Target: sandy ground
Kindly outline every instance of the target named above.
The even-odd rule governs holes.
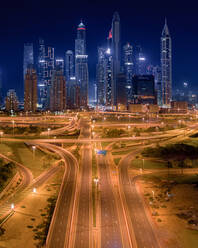
[[[45,217],[41,215],[46,213],[45,207],[47,206],[47,199],[52,196],[57,194],[59,189],[63,173],[63,168],[55,176],[47,181],[43,186],[38,189],[36,193],[32,193],[27,196],[24,200],[15,207],[15,213],[3,226],[6,230],[4,235],[0,237],[0,248],[21,248],[26,247],[30,248],[37,247],[34,245],[38,242],[34,240],[34,234],[33,229],[38,225],[42,223],[44,218]],[[31,228],[27,227],[30,226]]]
[[[164,192],[164,189],[159,188],[155,183],[142,180],[138,182],[138,187],[140,187],[142,193],[143,193],[146,205],[149,209],[152,214],[155,210],[158,214],[158,216],[152,216],[154,223],[155,230],[157,230],[157,235],[162,242],[162,248],[198,248],[198,230],[192,230],[194,227],[188,224],[188,220],[194,218],[198,218],[198,189],[191,185],[183,184],[179,184],[173,187],[171,191],[172,196],[169,201],[167,196],[162,197],[158,196]],[[190,212],[188,211],[193,212],[193,216],[187,220],[181,218],[176,215],[178,214]],[[153,195],[154,190],[154,200],[152,204],[150,204],[150,200]],[[158,207],[156,208],[150,207],[154,205]]]

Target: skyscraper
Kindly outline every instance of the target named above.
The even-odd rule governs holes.
[[[86,108],[88,104],[88,83],[89,79],[88,70],[88,62],[87,64],[88,55],[76,55],[76,75],[77,85],[79,86],[80,92],[80,107],[84,107]]]
[[[37,106],[37,77],[35,69],[34,70],[33,66],[28,66],[27,71],[25,76],[24,89],[24,110],[27,112],[36,112]]]
[[[106,102],[106,72],[106,66],[105,55],[106,49],[102,47],[99,47],[98,50],[98,61],[96,69],[97,76],[96,74],[97,84],[97,101],[98,105],[102,105],[104,106]]]
[[[113,16],[112,25],[112,48],[113,66],[113,72],[112,91],[112,103],[113,105],[117,105],[117,76],[120,71],[120,18],[118,12],[115,12]]]
[[[62,71],[63,76],[64,74],[64,59],[62,58],[56,58],[55,61],[55,68],[57,68]]]
[[[43,101],[44,99],[42,106],[44,109],[48,109],[50,104],[50,88],[52,80],[52,77],[55,66],[54,52],[54,48],[50,47],[48,47],[46,48],[45,61],[44,83],[45,85],[44,96]]]
[[[29,65],[33,65],[34,64],[33,49],[33,44],[31,43],[25,43],[24,46],[24,50],[23,65],[23,75],[24,77],[23,77],[25,81],[25,75],[27,70],[27,68]]]
[[[53,73],[50,90],[50,110],[54,112],[55,111],[63,112],[66,108],[66,85],[65,78],[61,69],[57,68]]]
[[[124,73],[119,73],[117,76],[117,104],[120,105],[126,106],[127,104],[127,98],[126,83],[126,74]]]
[[[134,75],[132,81],[133,79],[133,103],[138,104],[156,104],[155,89],[154,75]]]
[[[81,20],[81,23],[78,25],[77,30],[77,37],[75,41],[75,56],[78,55],[85,55],[86,53],[86,29],[85,25],[84,25]]]
[[[40,106],[41,107],[42,107],[46,98],[46,94],[45,79],[45,46],[44,41],[41,37],[39,40],[39,48],[37,69],[38,79],[38,102]]]
[[[0,70],[0,108],[2,104],[3,94],[2,90],[3,88],[3,71],[1,67]]]
[[[131,101],[132,93],[132,77],[134,72],[133,55],[133,48],[128,42],[123,48],[123,54],[124,66],[124,70],[126,77],[126,88],[127,102],[129,103]]]
[[[172,98],[172,48],[171,39],[167,23],[166,19],[165,22],[165,24],[162,32],[161,41],[161,61],[162,81],[162,103],[164,107],[170,107],[170,103]]]
[[[141,75],[145,75],[147,72],[146,58],[142,50],[142,47],[141,46],[137,46],[136,49],[136,74]]]
[[[109,35],[107,39],[107,47],[105,55],[106,66],[105,70],[106,76],[105,75],[106,79],[105,77],[106,82],[105,85],[106,89],[105,93],[106,101],[106,106],[109,107],[113,105],[112,89],[113,79],[113,66],[112,49],[112,28],[109,33]]]
[[[15,90],[11,89],[7,92],[6,100],[5,98],[5,103],[6,111],[11,113],[12,115],[13,113],[14,112],[18,110],[18,100]]]
[[[67,52],[66,50],[65,57],[65,71],[66,81],[69,81],[71,77],[74,77],[74,55],[72,50],[68,50]]]
[[[86,30],[85,26],[82,22],[78,25],[77,32],[77,38],[75,41],[75,72],[77,84],[79,86],[80,92],[80,107],[87,107],[88,103],[88,84],[89,80],[88,69],[88,55],[86,55]]]

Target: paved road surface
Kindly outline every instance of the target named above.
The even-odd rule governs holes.
[[[71,224],[71,219],[74,202],[74,197],[76,188],[76,184],[77,170],[78,170],[76,162],[73,157],[67,152],[63,148],[50,145],[46,145],[49,149],[54,151],[58,153],[65,161],[67,165],[67,169],[66,169],[63,177],[63,181],[61,187],[57,201],[56,206],[51,223],[50,228],[48,233],[47,244],[46,246],[49,248],[61,248],[68,247]]]
[[[130,154],[127,156],[121,161],[119,170],[120,178],[120,186],[122,191],[123,191],[126,202],[125,206],[126,210],[129,214],[130,221],[131,221],[135,236],[138,248],[160,248],[152,227],[146,215],[143,203],[136,189],[134,179],[131,183],[130,178],[128,171],[128,168],[131,162],[132,155]]]
[[[102,155],[98,155],[98,163],[100,179],[100,187],[99,185],[101,204],[101,248],[119,248],[123,247],[122,242],[121,233],[119,224],[119,220],[114,197],[112,189],[112,186],[109,171],[107,167],[108,165],[104,156]]]
[[[75,239],[75,243],[74,247],[77,248],[87,248],[92,247],[91,245],[92,227],[91,229],[92,219],[91,210],[92,206],[91,195],[92,179],[91,175],[92,165],[92,148],[91,144],[86,144],[88,145],[83,145],[81,152],[82,152],[81,163],[81,176],[80,191],[78,207],[77,223],[76,230]],[[81,121],[80,125],[81,127],[81,133],[80,138],[90,137],[90,128],[89,124],[85,121]]]

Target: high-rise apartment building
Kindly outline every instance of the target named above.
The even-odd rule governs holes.
[[[46,47],[45,62],[45,71],[44,80],[45,88],[44,97],[43,108],[45,109],[49,109],[50,103],[50,89],[52,81],[52,77],[55,66],[54,52],[54,48],[50,47]]]
[[[37,67],[38,81],[38,102],[40,107],[42,108],[46,99],[46,94],[45,77],[45,46],[44,41],[41,37],[39,40],[39,44],[38,61]]]
[[[107,39],[107,47],[105,55],[106,60],[105,73],[106,73],[105,80],[106,80],[105,87],[106,87],[105,94],[106,99],[105,104],[106,102],[106,107],[109,107],[113,105],[113,95],[112,91],[113,79],[113,66],[112,49],[112,30],[110,30],[109,35]]]
[[[103,107],[106,103],[106,59],[105,57],[106,49],[102,47],[99,47],[98,50],[98,61],[96,69],[97,91],[97,104],[99,105],[103,105]]]
[[[66,83],[65,78],[63,75],[63,74],[62,70],[57,68],[57,70],[54,70],[51,82],[50,91],[50,110],[53,112],[57,111],[60,112],[64,111],[66,108]]]
[[[134,75],[132,81],[133,79],[133,103],[138,104],[156,104],[156,103],[155,84],[153,75]]]
[[[66,50],[65,57],[65,75],[67,83],[69,81],[71,77],[74,77],[74,55],[72,50],[68,50],[67,52]]]
[[[62,71],[63,76],[64,74],[64,59],[62,58],[56,58],[55,61],[55,68],[57,68]]]
[[[117,74],[117,104],[120,105],[126,106],[127,104],[127,98],[126,83],[126,74],[124,73],[121,73]]]
[[[137,46],[136,49],[136,74],[139,75],[143,75],[147,74],[147,67],[146,58],[142,50],[142,47],[141,46]]]
[[[24,111],[29,112],[36,112],[37,108],[37,79],[36,70],[32,67],[34,66],[28,66],[27,71],[25,76],[24,89]]]
[[[0,69],[0,106],[1,108],[3,97],[3,71],[1,67]]]
[[[87,58],[88,60],[88,55],[76,55],[76,75],[77,85],[79,86],[80,90],[80,107],[85,107],[85,109],[88,105],[88,83],[89,79],[88,70],[88,63]]]
[[[66,85],[67,101],[67,107],[70,108],[79,108],[80,106],[80,88],[78,84],[77,85],[76,77],[70,77],[70,80],[68,81],[66,81]]]
[[[7,95],[5,99],[5,105],[6,111],[12,114],[16,111],[18,110],[18,98],[16,94],[15,90],[11,89],[7,92]]]
[[[120,71],[120,65],[121,61],[120,56],[121,58],[120,51],[120,18],[118,12],[115,12],[113,16],[112,25],[112,56],[113,60],[112,61],[113,65],[113,69],[112,92],[112,103],[113,105],[117,105],[117,76]]]
[[[128,42],[123,48],[124,71],[126,76],[126,88],[127,102],[130,103],[132,96],[132,77],[134,73],[133,53],[133,48]]]
[[[25,80],[25,76],[28,66],[35,64],[34,63],[33,48],[33,44],[31,43],[25,43],[24,46],[24,50],[23,65],[23,77]]]
[[[167,23],[167,22],[165,19],[165,24],[162,32],[161,39],[161,63],[162,83],[162,101],[163,107],[170,107],[170,105],[172,98],[172,48],[171,39]]]
[[[46,46],[43,39],[39,39],[39,46],[38,63],[38,67],[37,65],[38,71],[38,99],[39,107],[43,109],[49,109],[49,108],[50,89],[52,76],[55,66],[54,49],[55,48],[48,46]]]

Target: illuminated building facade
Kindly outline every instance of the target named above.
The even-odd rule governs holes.
[[[72,50],[68,50],[67,52],[66,50],[65,57],[65,73],[67,83],[69,81],[71,77],[74,77],[74,55]]]
[[[65,78],[61,69],[57,68],[57,70],[54,70],[51,83],[50,92],[50,110],[53,112],[63,112],[66,108],[66,83]]]
[[[55,68],[59,68],[57,69],[61,70],[61,71],[64,76],[64,59],[62,58],[56,58],[55,61]]]
[[[136,104],[156,104],[155,85],[154,76],[152,75],[134,75],[132,81],[133,79],[133,103]]]
[[[106,70],[106,66],[105,55],[106,49],[102,47],[99,47],[98,50],[98,61],[96,70],[97,74],[96,76],[97,80],[97,103],[98,105],[102,105],[104,106],[106,102]]]
[[[37,79],[36,70],[32,67],[34,66],[29,66],[27,69],[26,76],[25,74],[24,91],[24,111],[27,112],[36,112],[37,108]]]
[[[31,43],[25,43],[24,46],[24,50],[23,65],[23,77],[25,81],[25,76],[28,66],[32,65],[34,64],[33,49],[33,44]]]
[[[120,71],[120,61],[121,63],[120,54],[120,18],[118,12],[115,12],[113,16],[112,25],[112,63],[113,68],[112,73],[113,78],[112,83],[112,103],[115,107],[117,104],[117,75]]]
[[[124,66],[124,70],[126,77],[126,83],[125,88],[126,86],[127,103],[130,103],[132,96],[132,77],[134,73],[133,55],[133,48],[128,42],[123,48],[123,54]]]
[[[163,107],[170,107],[170,105],[172,98],[172,48],[171,39],[167,23],[166,19],[165,22],[165,24],[162,32],[161,41],[161,62],[162,82],[162,103]]]
[[[85,26],[82,22],[78,25],[77,32],[77,38],[75,41],[75,71],[76,81],[78,86],[80,90],[80,107],[82,108],[86,108],[88,105],[88,84],[89,80],[88,69],[88,55],[86,55],[86,30]]]
[[[16,93],[14,89],[10,89],[7,93],[7,95],[5,99],[5,105],[6,111],[12,114],[18,110],[18,99]]]

